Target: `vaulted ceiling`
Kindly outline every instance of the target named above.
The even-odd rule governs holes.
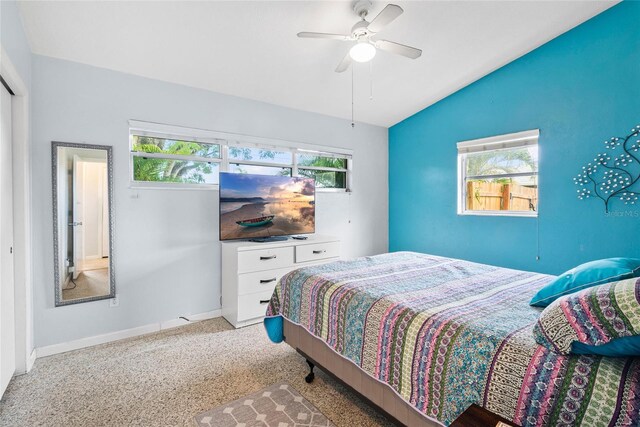
[[[347,1],[222,1],[196,2],[170,1],[118,1],[110,2],[20,1],[25,28],[34,53],[83,63],[142,76],[347,119],[351,118],[351,72],[336,74],[334,70],[351,45],[345,42],[296,38],[299,31],[315,31],[347,34],[358,18]],[[397,1],[405,12],[381,33],[379,37],[422,48],[422,57],[413,60],[380,52],[370,64],[356,64],[353,74],[355,120],[388,127],[413,114],[598,14],[617,2],[605,1]],[[370,17],[376,15],[387,3],[374,2]]]

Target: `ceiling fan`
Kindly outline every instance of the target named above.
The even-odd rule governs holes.
[[[338,65],[335,71],[341,73],[348,69],[352,61],[361,62],[368,62],[376,55],[377,49],[415,59],[421,56],[422,50],[390,41],[375,39],[376,35],[403,13],[403,9],[399,5],[389,4],[369,23],[366,18],[372,5],[370,0],[360,0],[354,3],[353,11],[362,19],[352,27],[350,35],[346,35],[310,32],[301,32],[296,35],[301,38],[317,38],[356,42]]]

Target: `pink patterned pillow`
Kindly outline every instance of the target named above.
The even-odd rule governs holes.
[[[622,337],[628,343],[628,337],[640,340],[640,278],[632,278],[594,287],[561,297],[549,305],[541,314],[534,328],[534,335],[537,342],[541,345],[565,355],[571,353],[572,344],[581,343],[590,346],[602,346]]]

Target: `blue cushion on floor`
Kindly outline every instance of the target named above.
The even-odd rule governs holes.
[[[265,328],[268,336],[271,341],[275,343],[279,343],[284,340],[283,325],[283,316],[275,316],[273,317],[266,317],[263,322]]]
[[[545,307],[558,298],[590,287],[635,277],[640,277],[640,259],[628,258],[611,258],[594,261],[583,264],[564,273],[539,291],[530,302],[531,306]]]

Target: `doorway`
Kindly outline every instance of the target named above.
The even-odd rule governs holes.
[[[0,82],[10,94],[9,103],[4,93],[3,128],[9,130],[6,134],[6,144],[3,138],[2,148],[8,144],[11,151],[11,175],[9,175],[9,166],[0,165],[6,183],[11,182],[13,197],[8,199],[13,203],[12,243],[8,248],[5,243],[0,242],[0,253],[4,255],[9,248],[12,260],[14,288],[5,301],[12,297],[14,314],[13,319],[9,318],[5,325],[12,321],[15,326],[13,337],[15,352],[13,358],[9,354],[6,358],[14,360],[16,375],[27,373],[31,368],[35,360],[33,337],[32,299],[31,224],[30,146],[29,141],[30,100],[28,87],[0,42]],[[2,200],[6,194],[3,189]],[[10,161],[8,155],[5,161]]]
[[[57,204],[59,228],[62,237],[58,240],[58,257],[60,264],[59,284],[63,302],[110,294],[109,265],[109,232],[107,156],[105,151],[82,148],[59,147],[57,154]]]
[[[0,86],[0,397],[4,392],[16,370],[16,355],[14,281],[13,239],[14,234],[13,225],[13,178],[12,155],[12,96],[4,86]]]

